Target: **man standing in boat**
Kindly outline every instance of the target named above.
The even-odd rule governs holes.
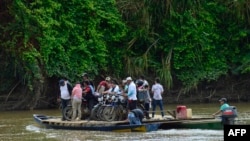
[[[137,82],[137,97],[140,103],[143,103],[144,109],[145,107],[145,112],[144,110],[147,119],[150,119],[149,114],[150,105],[151,99],[149,92],[149,87],[147,81],[145,85],[144,81],[145,82],[143,79],[139,79]],[[143,78],[142,75],[141,78]]]
[[[163,104],[162,95],[164,91],[163,87],[160,83],[160,79],[157,77],[155,80],[155,84],[153,85],[151,90],[153,94],[152,109],[152,118],[154,118],[154,116],[157,104],[160,107],[162,118],[164,117]]]
[[[83,81],[88,81],[89,82],[89,86],[91,89],[92,93],[96,92],[95,91],[95,87],[93,81],[89,79],[89,75],[87,73],[83,73],[82,76],[83,79],[82,84],[85,82]],[[83,85],[81,86],[83,87]]]
[[[59,81],[60,91],[60,97],[62,109],[62,120],[66,120],[66,118],[64,116],[63,112],[65,108],[66,108],[69,103],[71,99],[71,97],[72,89],[73,89],[69,82],[64,79],[62,79]]]
[[[131,77],[127,77],[126,79],[128,87],[128,89],[127,93],[124,93],[124,96],[127,97],[128,103],[128,110],[130,111],[134,109],[136,109],[137,101],[137,91],[135,83],[133,82]]]
[[[94,106],[95,105],[96,105],[98,101],[97,100],[92,91],[90,86],[90,82],[88,81],[83,81],[83,82],[82,86],[83,84],[82,94],[83,94],[82,96],[86,99],[88,103],[88,108],[90,112]]]

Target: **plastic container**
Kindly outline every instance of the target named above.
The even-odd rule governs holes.
[[[187,119],[192,119],[192,109],[188,108],[187,111]]]
[[[176,111],[176,118],[179,119],[187,119],[187,110],[186,106],[177,106]]]

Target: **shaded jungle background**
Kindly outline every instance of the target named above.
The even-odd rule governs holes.
[[[249,88],[250,84],[250,46],[249,42],[250,24],[250,0],[180,0],[176,1],[170,0],[77,0],[70,1],[64,0],[0,0],[0,64],[1,68],[0,79],[0,110],[16,110],[46,108],[53,108],[58,106],[56,100],[59,93],[58,80],[62,78],[67,78],[73,83],[81,80],[81,74],[86,71],[96,84],[107,75],[120,81],[130,75],[134,79],[143,74],[152,86],[155,77],[160,77],[165,90],[164,99],[165,103],[191,103],[216,102],[221,97],[227,97],[229,101],[240,102],[246,102],[250,100]]]

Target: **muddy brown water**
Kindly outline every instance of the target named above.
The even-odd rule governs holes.
[[[44,114],[54,116],[60,116],[61,113],[59,109],[55,109],[51,110],[44,110],[22,111],[8,111],[0,112],[0,141],[64,141],[132,141],[145,141],[143,140],[152,141],[163,141],[167,140],[172,141],[183,141],[181,140],[190,141],[223,141],[223,130],[212,130],[190,129],[180,129],[160,130],[152,132],[144,133],[116,133],[112,132],[90,131],[79,131],[63,130],[45,129],[39,126],[34,120],[32,116],[34,114]],[[211,117],[211,114],[218,110],[219,106],[219,102],[218,104],[186,104],[185,106],[192,109],[193,116],[206,117]],[[237,107],[238,115],[237,122],[243,124],[250,124],[250,103],[233,103],[229,104]],[[177,105],[165,105],[164,110],[171,110],[175,109]],[[158,106],[156,110],[159,110]]]

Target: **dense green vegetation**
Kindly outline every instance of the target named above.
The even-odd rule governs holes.
[[[59,78],[65,77],[74,82],[79,80],[82,72],[89,72],[94,80],[96,76],[107,75],[121,79],[129,75],[135,78],[142,74],[149,78],[157,76],[161,78],[166,90],[170,90],[178,84],[179,93],[186,93],[196,89],[200,84],[216,81],[225,76],[236,77],[250,74],[250,46],[249,42],[250,24],[250,5],[249,0],[181,0],[175,1],[167,0],[45,0],[1,0],[0,5],[0,56],[1,62],[0,89],[2,100],[6,102],[11,101],[10,97],[23,93],[24,97],[18,99],[19,103],[12,108],[37,108],[40,100],[50,97],[48,93],[56,93],[47,88],[50,84],[55,84]]]

